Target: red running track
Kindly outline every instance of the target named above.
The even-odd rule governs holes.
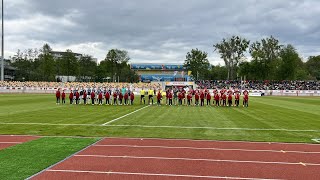
[[[26,136],[10,135],[0,135],[0,150],[5,148],[9,147],[26,142],[40,138],[36,136]]]
[[[84,150],[70,158],[50,168],[36,176],[33,179],[99,179],[166,179],[230,179],[320,179],[320,145],[304,144],[266,143],[234,142],[210,141],[176,140],[152,139],[133,139],[107,138]]]

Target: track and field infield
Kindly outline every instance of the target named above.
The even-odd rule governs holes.
[[[0,135],[0,150],[6,148],[19,144],[20,144],[33,140],[40,138],[37,136],[27,136],[11,135]]]
[[[63,105],[56,105],[54,95],[30,94],[0,94],[0,134],[14,134],[48,136],[70,136],[93,137],[132,137],[155,138],[174,138],[218,140],[256,141],[273,142],[294,142],[317,143],[311,139],[316,139],[320,138],[320,112],[318,111],[320,102],[320,98],[316,97],[250,97],[249,104],[249,108],[237,107],[219,107],[207,106],[203,107],[187,106],[159,106],[140,105],[138,97],[133,106],[113,106],[71,105],[67,104]]]
[[[31,179],[66,179],[70,180],[77,179],[182,179],[319,179],[320,161],[319,157],[320,151],[320,145],[310,144],[264,143],[242,142],[180,140],[152,139],[130,138],[132,139],[118,138],[105,138],[103,140],[46,170]]]

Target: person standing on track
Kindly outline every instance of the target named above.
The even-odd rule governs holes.
[[[223,92],[221,99],[222,97],[222,106],[226,106],[226,102],[227,96],[224,90],[224,94]]]
[[[56,92],[56,103],[57,105],[60,104],[60,95],[61,97],[60,91],[60,87]]]

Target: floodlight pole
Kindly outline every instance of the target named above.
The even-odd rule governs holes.
[[[1,50],[1,81],[4,81],[4,16],[3,18],[4,14],[4,5],[3,0],[2,1],[2,35]]]

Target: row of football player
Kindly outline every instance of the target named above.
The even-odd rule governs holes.
[[[91,104],[94,105],[96,100],[99,105],[103,105],[103,99],[106,100],[105,104],[110,105],[111,97],[108,91],[104,94],[101,91],[96,98],[96,93],[92,92],[89,97],[84,90],[83,96],[82,94],[81,99],[80,95],[77,91],[75,96],[71,91],[69,95],[70,104],[80,104],[80,99],[84,101],[84,104],[87,104],[87,99],[91,99]],[[177,95],[170,92],[166,94],[166,105],[172,106],[174,101],[174,105],[193,105],[192,101],[193,97],[193,92],[189,91],[186,98],[184,92],[178,92]],[[228,95],[225,93],[220,94],[215,90],[213,98],[216,106],[227,106],[227,100],[228,102],[228,106],[232,106],[233,93],[235,96],[235,106],[239,106],[240,96],[240,92],[236,90],[234,94],[232,91],[228,91]],[[122,93],[113,93],[113,105],[133,105],[133,103],[135,96],[133,92],[126,92],[124,96]],[[211,104],[211,94],[207,91],[196,91],[194,97],[195,101],[194,105],[204,106],[206,99],[206,104],[209,105]],[[57,102],[55,103],[60,104],[60,99],[62,99],[62,103],[65,103],[66,94],[63,90],[62,95],[59,90],[56,93]],[[163,93],[159,90],[156,95],[157,103],[160,106],[163,98]],[[243,104],[244,106],[248,106],[248,101],[249,97],[247,91],[244,91]],[[154,100],[152,95],[148,95],[148,104],[152,105]],[[140,104],[142,104],[142,100],[145,105],[145,95],[141,95]],[[187,103],[185,102],[187,98]]]

